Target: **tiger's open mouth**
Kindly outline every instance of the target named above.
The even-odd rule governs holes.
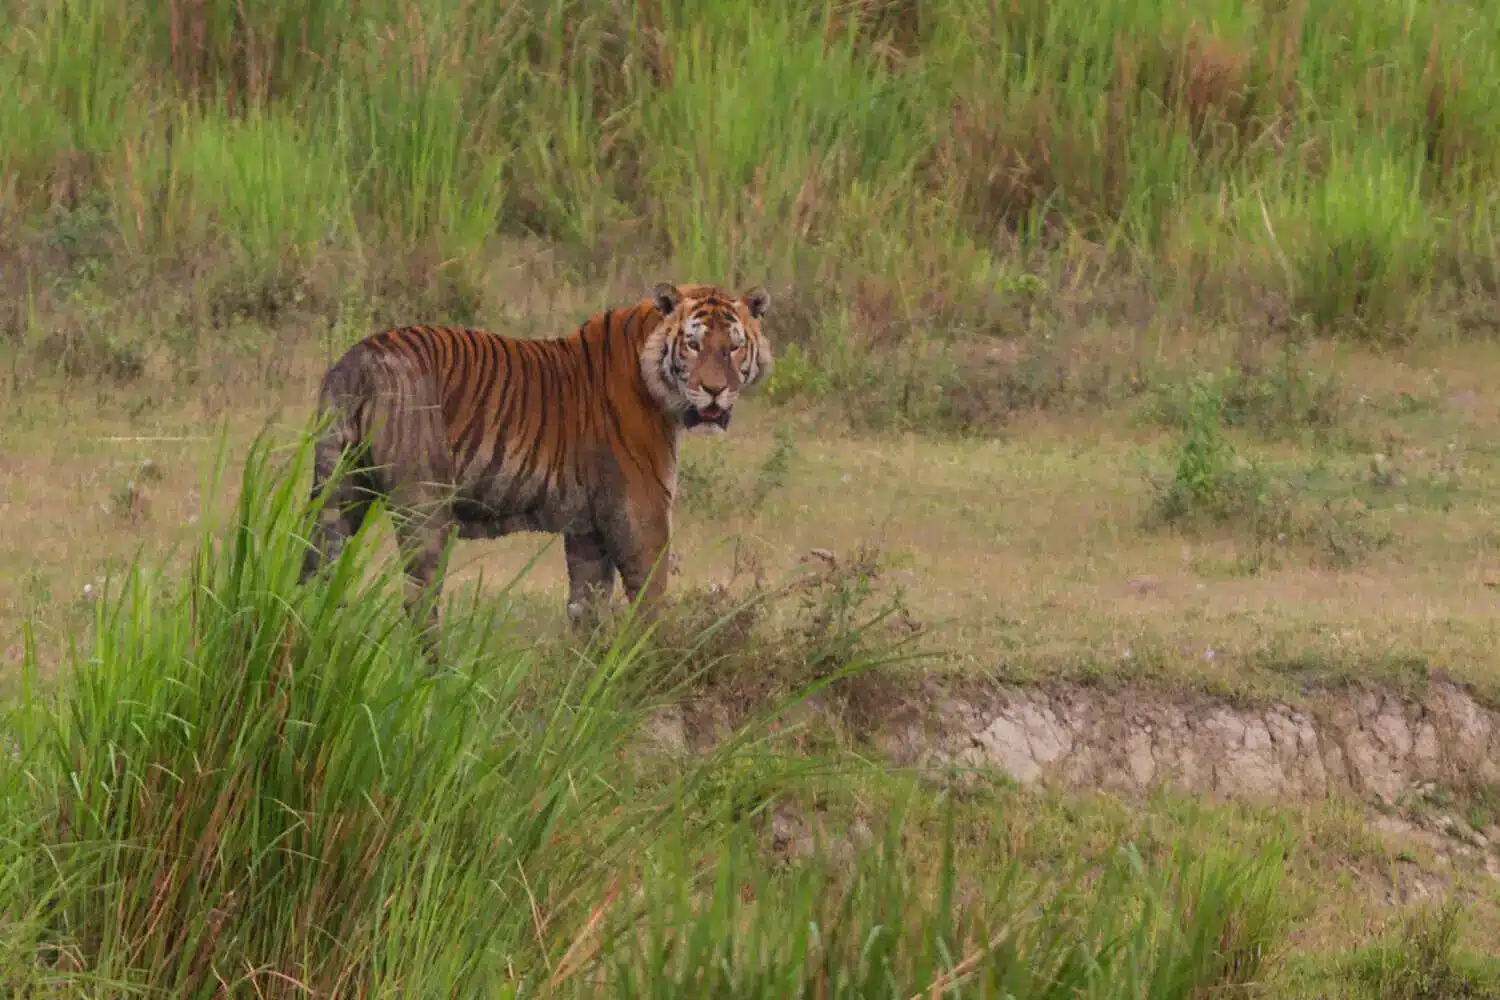
[[[692,429],[701,425],[714,426],[726,431],[730,423],[731,411],[720,407],[714,404],[699,409],[689,407],[684,420],[686,428]]]

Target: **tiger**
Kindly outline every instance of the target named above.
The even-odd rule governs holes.
[[[599,608],[612,597],[617,572],[629,601],[648,616],[656,612],[665,593],[672,536],[680,437],[684,432],[724,434],[742,391],[767,378],[774,360],[761,324],[771,300],[762,285],[735,297],[712,285],[661,283],[635,305],[596,312],[569,335],[550,339],[512,338],[468,327],[401,326],[373,333],[354,345],[327,369],[320,383],[316,408],[323,427],[313,444],[312,502],[324,501],[313,523],[300,579],[304,584],[335,558],[364,521],[373,500],[383,497],[393,517],[406,580],[404,602],[433,658],[440,561],[450,539],[491,539],[519,532],[562,534],[568,580],[567,617],[576,630],[597,625]],[[353,473],[329,481],[342,460],[357,449],[364,455]]]

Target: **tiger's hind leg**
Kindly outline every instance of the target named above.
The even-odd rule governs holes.
[[[346,443],[339,428],[334,428],[315,446],[313,480],[309,498],[314,504],[328,494],[311,529],[299,579],[304,584],[324,566],[337,560],[348,539],[360,530],[371,504],[373,483],[366,474],[351,473],[330,484],[334,471],[343,454]]]
[[[617,567],[607,548],[603,535],[596,531],[564,534],[564,549],[569,581],[569,594],[567,604],[567,615],[575,631],[591,632],[597,625],[602,611],[612,595]]]
[[[315,522],[299,580],[305,583],[323,567],[337,560],[347,541],[361,529],[368,514],[370,503],[367,499],[353,499],[340,509],[329,511]]]

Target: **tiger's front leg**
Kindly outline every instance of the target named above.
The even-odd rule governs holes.
[[[631,516],[623,519],[625,530],[617,545],[619,567],[627,599],[634,604],[639,600],[638,614],[648,624],[659,615],[665,594],[669,570],[671,531],[670,509],[648,509],[644,512],[637,511]]]
[[[438,660],[439,604],[443,588],[443,560],[450,539],[459,532],[446,497],[436,490],[428,488],[409,488],[396,491],[393,504],[398,549],[404,564],[405,584],[404,606],[419,634],[423,652],[429,664],[436,665]]]
[[[610,554],[604,535],[597,531],[564,535],[565,557],[569,579],[569,591],[567,613],[573,627],[580,631],[591,631],[597,625],[601,610],[606,606],[613,592],[616,563]]]

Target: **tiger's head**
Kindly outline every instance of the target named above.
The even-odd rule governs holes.
[[[742,390],[760,381],[769,373],[772,362],[770,346],[759,323],[769,307],[770,298],[764,288],[756,287],[736,300],[713,286],[661,284],[653,290],[652,301],[662,320],[648,338],[641,359],[642,376],[661,406],[680,417],[684,428],[702,433],[723,433],[728,427],[734,406]]]

